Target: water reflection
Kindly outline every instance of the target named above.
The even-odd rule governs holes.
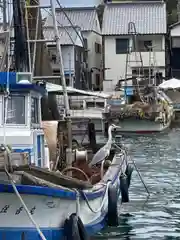
[[[132,226],[129,223],[129,218],[133,217],[133,216],[127,213],[128,214],[122,214],[120,217],[119,222],[119,226],[115,228],[111,227],[107,228],[104,230],[93,239],[91,240],[104,239],[108,239],[106,240],[112,239],[110,240],[116,239],[131,240],[132,238],[130,237],[134,235]]]
[[[123,138],[122,141],[127,144],[131,144],[131,151],[134,157],[134,159],[149,190],[151,194],[149,199],[146,202],[147,194],[136,172],[133,173],[132,180],[132,184],[130,190],[130,196],[131,202],[123,205],[119,205],[119,211],[121,212],[120,219],[120,225],[116,228],[107,228],[92,240],[103,239],[112,240],[116,239],[137,240],[145,239],[148,240],[163,240],[180,239],[180,143],[179,139],[180,133],[180,129],[173,129],[168,133],[164,134],[152,135],[147,137],[141,136],[128,138],[128,137]]]

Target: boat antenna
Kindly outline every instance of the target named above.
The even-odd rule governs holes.
[[[54,4],[53,0],[50,0],[51,10],[52,8],[52,14],[54,29],[55,32],[54,33],[56,41],[57,50],[59,54],[59,59],[60,73],[63,90],[64,99],[65,107],[65,112],[67,124],[68,132],[68,144],[67,153],[67,157],[66,161],[67,167],[71,167],[72,163],[72,125],[70,113],[69,101],[67,91],[66,82],[64,73],[64,69],[62,55],[60,39],[57,24],[55,10]]]

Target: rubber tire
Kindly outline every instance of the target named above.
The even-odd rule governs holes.
[[[119,225],[118,214],[118,193],[117,188],[111,185],[110,184],[108,191],[108,205],[107,222],[108,226],[117,226]]]
[[[78,219],[76,215],[77,214],[70,214],[72,215],[68,218],[70,219],[66,219],[64,225],[64,239],[67,240],[81,240],[79,232],[78,223]]]
[[[121,197],[121,201],[122,203],[126,203],[129,202],[129,196],[128,187],[128,183],[127,176],[123,175],[121,175],[120,178],[120,185]]]
[[[127,181],[128,189],[130,186],[132,175],[132,173],[134,169],[132,165],[130,164],[128,164],[126,169],[125,173],[127,177]]]
[[[78,217],[78,226],[80,238],[82,240],[89,240],[89,237],[83,223],[81,219]]]
[[[81,219],[74,213],[70,215],[69,219],[66,219],[64,225],[64,239],[67,240],[89,240],[88,235]]]

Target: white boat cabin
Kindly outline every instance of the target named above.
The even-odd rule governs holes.
[[[44,134],[43,130],[41,126],[41,97],[44,91],[45,94],[45,87],[38,84],[31,84],[31,73],[19,73],[12,72],[8,73],[0,73],[0,84],[1,88],[0,95],[0,107],[2,114],[0,118],[0,144],[8,144],[12,150],[12,164],[33,164],[36,166],[42,167],[45,165],[44,158],[45,153],[44,144]],[[7,88],[5,87],[9,86],[9,95],[5,94]],[[8,77],[10,79],[7,81]],[[24,161],[20,162],[17,161]]]

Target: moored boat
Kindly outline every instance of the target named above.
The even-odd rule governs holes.
[[[66,85],[64,76],[63,65],[60,69],[63,86],[65,105],[65,120],[56,125],[57,129],[49,133],[56,135],[49,139],[41,121],[41,103],[42,97],[47,97],[46,84],[42,81],[34,81],[34,72],[31,71],[31,63],[28,64],[27,47],[25,43],[24,29],[16,25],[15,34],[15,47],[16,53],[15,69],[18,71],[12,72],[1,73],[0,82],[0,108],[3,113],[0,122],[0,169],[0,239],[27,240],[37,240],[41,239],[46,240],[58,240],[66,238],[73,240],[83,240],[87,239],[87,234],[92,235],[102,229],[107,223],[110,225],[118,225],[118,219],[117,205],[120,194],[122,202],[128,202],[129,198],[128,191],[130,184],[132,169],[127,158],[127,151],[122,148],[118,148],[113,144],[112,133],[117,127],[114,125],[109,126],[108,133],[109,137],[105,146],[97,148],[96,151],[86,151],[82,146],[72,149],[71,120],[68,101]],[[15,11],[14,21],[20,18],[19,25],[23,22],[24,11],[24,6],[18,1],[14,1],[14,8],[18,9],[19,17]],[[62,64],[61,48],[54,11],[53,1],[51,1],[51,7],[55,28],[55,37]],[[33,8],[39,8],[39,6],[33,6]]]

